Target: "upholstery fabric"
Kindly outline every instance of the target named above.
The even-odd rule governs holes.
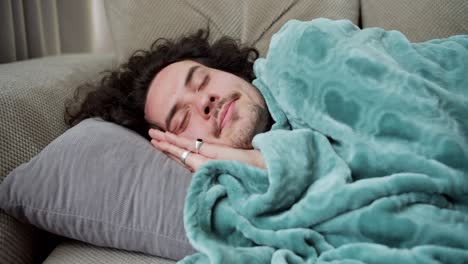
[[[158,257],[135,252],[126,251],[95,246],[76,241],[66,241],[68,242],[61,243],[50,255],[43,263],[46,264],[97,264],[95,263],[104,264],[171,264],[175,263],[174,261]]]
[[[25,264],[42,262],[50,253],[60,240],[57,237],[42,230],[37,229],[31,225],[20,222],[0,209],[0,263],[12,263]]]
[[[97,245],[143,252],[172,259],[180,259],[194,252],[186,238],[183,223],[183,209],[186,191],[191,179],[191,173],[164,154],[153,147],[148,140],[135,132],[121,126],[97,118],[84,120],[57,138],[35,157],[14,170],[8,175],[0,186],[0,208],[19,219],[56,234]]]
[[[0,210],[0,249],[0,258],[2,263],[12,263],[25,264],[32,263],[34,258],[33,241],[31,238],[35,231],[32,226],[20,222],[8,215],[2,210]]]
[[[113,66],[113,55],[87,55],[66,55],[0,65],[0,124],[0,163],[0,181],[4,178],[9,172],[19,165],[29,160],[54,139],[64,132],[68,128],[64,122],[64,100],[71,97],[76,87],[84,82],[97,78],[99,73]]]
[[[227,0],[220,0],[202,1],[196,0],[176,1],[154,0],[106,0],[105,3],[118,60],[123,61],[137,49],[148,49],[157,38],[176,38],[183,34],[191,33],[200,28],[210,27],[212,40],[227,35],[239,40],[244,44],[256,46],[260,50],[261,56],[265,55],[271,35],[275,32],[288,20],[294,18],[302,20],[310,20],[318,17],[339,18],[348,19],[357,24],[359,15],[359,0],[290,0],[280,1],[262,0],[258,1],[242,0],[237,1]]]
[[[432,39],[441,38],[445,38],[453,35],[468,34],[468,1],[464,0],[452,0],[448,1],[442,0],[394,0],[390,1],[386,0],[361,0],[361,11],[363,27],[381,27],[387,30],[397,30],[402,32],[409,39],[413,42],[420,42]]]

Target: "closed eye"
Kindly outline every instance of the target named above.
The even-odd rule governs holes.
[[[206,75],[203,80],[201,84],[198,89],[198,91],[204,88],[205,87],[209,80],[209,76],[207,75]]]
[[[178,129],[178,133],[177,134],[181,133],[185,130],[188,125],[190,117],[190,112],[187,110],[184,115],[184,117]]]

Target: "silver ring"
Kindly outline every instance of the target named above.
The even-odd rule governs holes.
[[[186,150],[181,154],[180,159],[183,164],[185,164],[185,162],[187,158],[190,153],[190,151]]]
[[[203,144],[203,140],[201,139],[197,139],[195,142],[195,149],[197,154],[199,154],[199,151],[201,147]]]

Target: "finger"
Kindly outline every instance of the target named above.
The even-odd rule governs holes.
[[[254,164],[251,162],[256,162],[256,159],[252,159],[255,155],[255,150],[251,149],[252,150],[242,149],[238,149],[227,146],[220,145],[207,143],[203,143],[198,152],[209,160],[233,160],[238,161],[249,164]],[[195,150],[195,141],[193,141],[193,147]]]
[[[180,158],[185,150],[175,145],[168,143],[170,142],[162,141],[158,142],[154,140],[152,140],[152,144],[156,147],[162,151],[166,153],[172,158],[178,162],[182,165],[189,168],[191,171],[195,171],[202,165],[208,161],[206,158],[198,154],[191,152],[189,154],[185,160],[185,165],[180,159]]]
[[[158,141],[166,141],[170,143],[183,149],[186,149],[191,151],[195,153],[197,152],[196,149],[195,143],[196,141],[184,137],[178,136],[169,132],[164,132],[157,130],[150,131],[150,136]]]
[[[156,140],[159,141],[164,140],[164,132],[161,131],[157,129],[149,129],[148,133],[151,138]]]
[[[195,145],[195,140],[186,138],[184,137],[178,136],[169,132],[165,132],[157,131],[159,132],[155,132],[155,136],[163,138],[166,141],[181,148],[189,150],[193,152],[196,152]]]
[[[199,154],[200,154],[210,159],[223,160],[233,160],[240,161],[246,163],[251,163],[252,161],[250,160],[251,156],[245,153],[252,150],[236,149],[231,147],[203,142],[201,147],[199,149]],[[159,136],[163,136],[166,141],[170,143],[192,151],[192,152],[196,153],[196,140],[184,138],[168,132],[161,133],[159,130],[160,134]]]
[[[224,160],[234,160],[243,162],[248,163],[253,162],[250,160],[251,156],[249,155],[245,155],[246,150],[237,149],[230,147],[220,145],[212,144],[204,142],[199,149],[199,154],[204,156],[209,159]],[[196,153],[196,140],[190,139],[184,137],[178,136],[169,132],[154,131],[154,137],[161,140],[169,143],[173,145],[177,146],[182,149],[186,149]],[[192,168],[197,168],[206,161],[204,160],[195,159],[194,164],[191,164]]]
[[[158,141],[166,141],[181,148],[189,150],[195,153],[197,152],[196,147],[196,140],[190,139],[184,137],[178,136],[172,133],[168,132],[164,132],[154,129],[150,129],[149,135]],[[206,152],[203,151],[209,144],[204,141],[202,145],[199,149],[199,153],[210,158],[214,158],[218,152],[216,146],[215,148],[211,148]],[[221,151],[224,149],[218,149]]]
[[[193,172],[193,168],[192,168],[186,164],[181,161],[180,156],[174,155],[173,153],[169,152],[167,146],[153,139],[152,141],[151,139],[151,144],[159,150],[181,165],[187,169],[191,172]]]
[[[165,140],[170,143],[191,151],[195,153],[197,152],[196,147],[196,140],[186,138],[178,136],[168,132],[164,132],[166,133],[162,133]],[[198,153],[204,156],[214,159],[220,159],[219,153],[225,152],[227,148],[220,145],[211,144],[204,141],[199,149]],[[162,135],[157,135],[160,136]]]
[[[169,157],[175,160],[180,164],[185,167],[191,172],[193,173],[199,169],[203,164],[207,163],[210,159],[198,154],[191,152],[188,155],[185,160],[185,164],[182,162],[180,157],[177,157],[171,154],[168,154]]]
[[[189,166],[188,165],[183,163],[180,159],[180,158],[168,153],[166,153],[169,157],[170,158],[172,159],[179,164],[184,167],[188,170],[193,173],[194,171],[194,169]]]

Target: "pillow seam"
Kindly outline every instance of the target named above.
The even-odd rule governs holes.
[[[10,207],[22,207],[31,210],[36,211],[42,214],[47,214],[47,212],[57,215],[72,217],[77,217],[82,219],[85,220],[97,222],[101,222],[104,224],[106,224],[114,226],[118,228],[127,229],[142,233],[148,232],[157,236],[159,236],[178,242],[187,244],[189,242],[181,240],[172,238],[158,232],[151,230],[146,231],[143,229],[133,227],[129,227],[114,223],[100,220],[98,219],[87,217],[75,214],[57,212],[50,209],[43,209],[29,206],[25,205],[9,203]]]

